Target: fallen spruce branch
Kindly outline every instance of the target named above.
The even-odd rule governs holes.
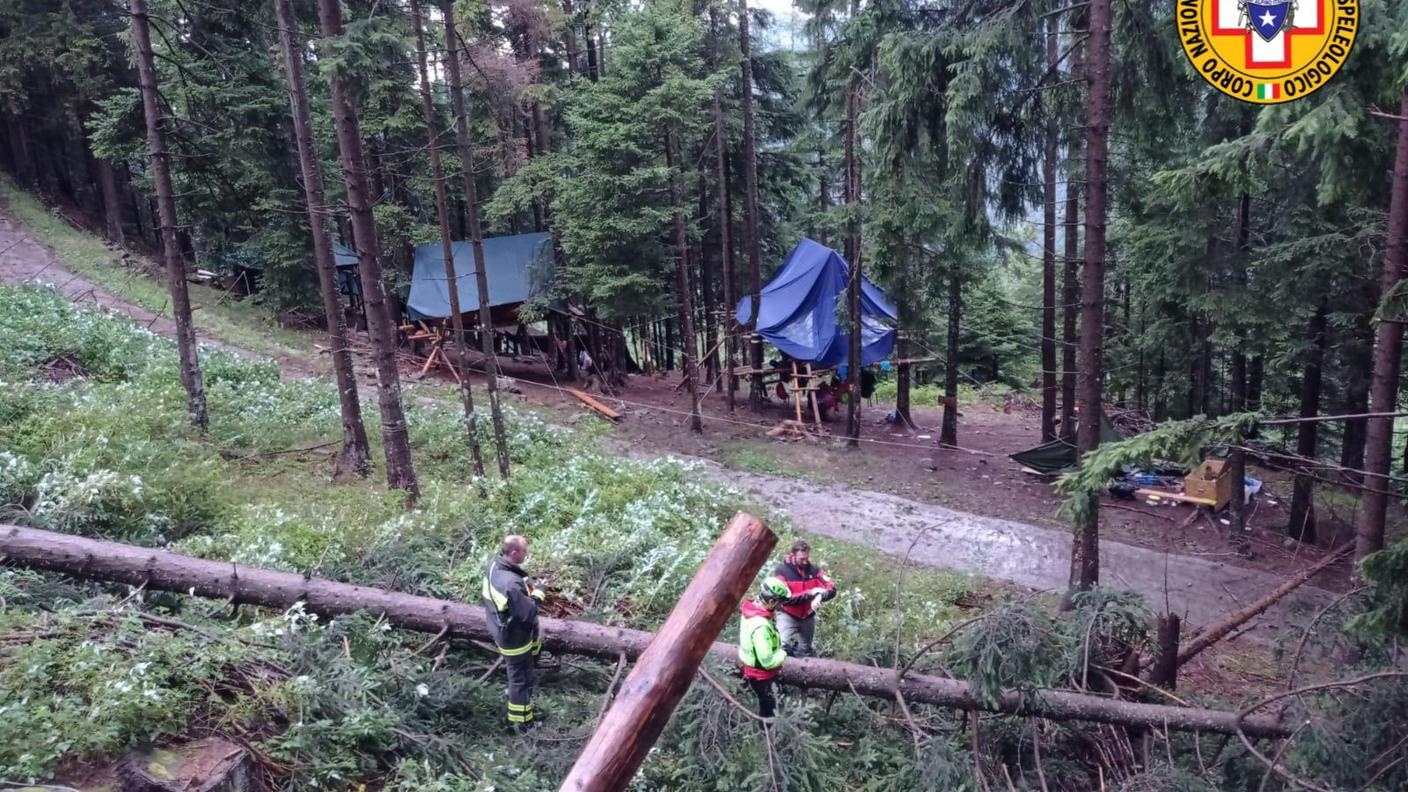
[[[1319,561],[1283,581],[1279,586],[1256,601],[1219,622],[1201,630],[1177,653],[1177,664],[1181,666],[1206,649],[1221,640],[1239,627],[1265,611],[1325,569],[1347,555],[1353,548],[1352,544],[1327,555]]]
[[[448,626],[447,638],[488,640],[482,607],[477,603],[454,602],[335,582],[330,580],[188,557],[164,551],[9,525],[0,525],[0,557],[24,566],[94,580],[102,580],[284,610],[301,601],[307,611],[330,617],[364,611],[380,615],[394,626],[435,635]],[[848,690],[893,702],[900,693],[907,701],[971,711],[981,710],[1066,721],[1073,720],[1184,731],[1238,734],[1239,713],[1141,703],[1064,690],[1006,691],[993,702],[981,701],[965,681],[930,675],[910,674],[897,681],[895,670],[816,658],[794,658],[783,666],[779,681],[791,685],[844,692]],[[544,646],[554,652],[591,656],[614,661],[622,654],[635,660],[654,637],[652,633],[573,620],[542,619]],[[1287,737],[1292,731],[1273,716],[1241,717],[1241,731],[1251,737]],[[727,662],[736,663],[737,646],[715,642],[710,653]]]

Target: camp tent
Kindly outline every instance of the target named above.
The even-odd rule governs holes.
[[[360,297],[361,289],[357,271],[358,261],[357,254],[352,248],[340,243],[335,243],[333,253],[338,286],[341,293],[349,297]]]
[[[848,364],[848,334],[838,320],[838,305],[843,302],[848,276],[849,265],[838,252],[804,237],[787,258],[781,270],[762,291],[757,331],[767,340],[793,359],[828,367]],[[862,278],[862,366],[876,363],[892,354],[895,341],[895,331],[891,324],[898,319],[897,311],[880,289]],[[737,304],[736,317],[740,324],[747,325],[751,319],[751,297],[745,297]]]
[[[1023,466],[1047,475],[1054,475],[1077,466],[1078,456],[1075,436],[1072,434],[1008,456]],[[1100,419],[1100,443],[1115,442],[1124,439],[1102,412]]]
[[[490,307],[518,305],[543,292],[548,284],[553,269],[553,251],[550,233],[543,232],[488,238],[482,240]],[[407,301],[408,313],[413,320],[448,317],[450,313],[449,294],[441,243],[418,245],[415,250],[411,285]],[[471,242],[453,242],[452,248],[460,308],[465,313],[479,310],[479,298]]]

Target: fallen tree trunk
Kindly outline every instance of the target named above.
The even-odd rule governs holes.
[[[1236,629],[1268,609],[1322,571],[1348,554],[1354,548],[1348,545],[1329,554],[1318,562],[1288,578],[1279,586],[1256,601],[1219,622],[1201,630],[1178,653],[1177,664],[1181,666],[1206,649],[1216,643]]]
[[[330,617],[366,610],[401,628],[465,639],[490,640],[481,606],[398,593],[301,575],[192,558],[164,551],[9,525],[0,525],[0,558],[32,568],[239,603],[285,609],[301,601],[307,611]],[[1101,696],[1061,690],[1006,691],[994,702],[979,701],[966,681],[909,673],[897,684],[895,670],[814,658],[794,658],[784,664],[779,679],[786,684],[862,694],[894,701],[898,692],[905,700],[972,711],[981,710],[1062,720],[1085,720],[1120,725],[1235,734],[1238,730],[1238,713],[1114,700]],[[652,633],[579,621],[542,619],[543,644],[552,651],[610,659],[639,657],[652,639]],[[1242,719],[1242,730],[1251,737],[1286,737],[1291,733],[1277,718],[1260,716]],[[737,663],[737,646],[715,642],[709,651],[722,661]]]
[[[713,646],[713,637],[722,630],[776,544],[777,536],[757,519],[747,514],[735,516],[623,683],[617,697],[587,743],[561,787],[561,792],[612,792],[626,788],[691,685],[701,662]]]

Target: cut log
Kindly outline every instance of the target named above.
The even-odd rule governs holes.
[[[564,792],[612,792],[626,788],[665,727],[678,704],[688,690],[703,659],[713,646],[713,638],[722,630],[776,544],[777,536],[752,515],[740,514],[735,516],[623,683],[615,701],[595,731],[560,788]]]
[[[613,421],[617,421],[621,418],[621,414],[617,411],[586,393],[576,388],[563,388],[569,393],[581,401],[596,412]]]
[[[1349,554],[1354,547],[1347,545],[1326,556],[1318,562],[1287,579],[1275,589],[1246,607],[1230,615],[1222,621],[1200,630],[1189,643],[1178,654],[1178,665],[1182,665],[1204,650],[1269,608],[1322,571]]]
[[[467,640],[490,641],[482,606],[404,594],[296,574],[187,557],[165,551],[9,525],[0,524],[0,558],[31,568],[185,594],[286,610],[301,601],[306,610],[328,618],[363,611],[379,615],[396,627]],[[894,670],[815,658],[793,658],[785,663],[778,678],[784,684],[860,694],[895,701],[897,689],[907,701],[968,710],[982,710],[1061,720],[1085,720],[1120,725],[1236,734],[1238,713],[1121,701],[1090,694],[1056,690],[1007,691],[991,704],[977,699],[966,681],[909,673],[897,684]],[[629,658],[639,657],[653,637],[652,633],[579,621],[544,618],[540,621],[544,645],[548,650],[615,660],[623,653]],[[1252,716],[1242,720],[1243,732],[1252,737],[1286,737],[1292,732],[1273,716]],[[714,642],[710,653],[725,663],[737,664],[737,646]]]

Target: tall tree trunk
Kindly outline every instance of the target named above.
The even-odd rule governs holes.
[[[1245,507],[1246,503],[1245,484],[1245,451],[1240,448],[1234,448],[1229,452],[1228,467],[1231,483],[1229,543],[1238,554],[1246,554],[1249,550],[1249,544],[1245,533],[1246,519]]]
[[[1386,511],[1391,484],[1387,478],[1390,466],[1394,418],[1371,418],[1366,426],[1365,487],[1356,531],[1355,568],[1367,556],[1383,548],[1384,544]],[[1408,93],[1401,99],[1399,130],[1388,220],[1387,249],[1379,294],[1386,295],[1403,278],[1408,267]],[[1396,412],[1404,324],[1396,317],[1390,317],[1378,326],[1370,398],[1371,412]]]
[[[702,433],[702,423],[699,400],[697,351],[689,273],[690,267],[688,242],[685,227],[685,214],[680,183],[682,178],[673,133],[667,133],[665,141],[667,166],[669,170],[671,204],[673,211],[672,228],[676,259],[676,289],[681,337],[683,374],[690,399],[690,428],[697,433]]]
[[[1357,338],[1350,342],[1344,384],[1346,391],[1340,413],[1353,415],[1367,413],[1369,408],[1369,379],[1365,374],[1372,366],[1372,342],[1363,343]],[[1361,418],[1344,420],[1340,459],[1342,477],[1347,483],[1357,486],[1363,483],[1363,475],[1357,472],[1363,468],[1365,450],[1367,421]]]
[[[570,74],[577,75],[581,73],[578,35],[579,23],[579,15],[571,0],[563,0],[563,10],[566,23],[564,27],[563,36],[564,49],[567,59]]]
[[[1057,131],[1054,108],[1048,108],[1043,157],[1044,202],[1043,233],[1041,342],[1040,347],[1042,397],[1040,427],[1042,442],[1048,442],[1056,438],[1057,400],[1058,394],[1056,344],[1056,235],[1057,213],[1056,205]],[[1058,66],[1057,47],[1058,17],[1052,16],[1050,21],[1046,44],[1047,70],[1054,74]]]
[[[408,506],[414,504],[420,493],[409,444],[408,429],[403,408],[397,360],[397,341],[395,324],[388,310],[380,256],[380,245],[372,214],[365,154],[363,148],[359,118],[344,77],[331,80],[332,106],[348,206],[358,258],[358,269],[369,336],[373,346],[378,385],[378,397],[388,486],[405,491]],[[319,0],[319,13],[322,33],[326,39],[343,36],[343,24],[340,0]]]
[[[1308,349],[1304,362],[1304,373],[1302,378],[1299,415],[1304,419],[1318,416],[1322,385],[1322,375],[1325,353],[1329,345],[1327,326],[1328,302],[1322,298],[1307,328]],[[1295,476],[1287,531],[1290,536],[1303,542],[1314,543],[1317,537],[1313,500],[1314,472],[1307,470]],[[1312,421],[1297,423],[1297,455],[1312,460],[1316,456],[1319,423]],[[1309,463],[1301,461],[1302,466]]]
[[[913,377],[913,367],[909,360],[912,354],[913,346],[909,339],[915,325],[914,312],[911,307],[912,303],[908,295],[901,294],[897,304],[899,311],[899,329],[897,333],[897,350],[898,364],[896,368],[896,423],[907,430],[915,429],[911,406],[911,392]],[[902,251],[899,255],[901,282],[906,284],[915,282],[913,271],[913,257],[908,251]]]
[[[337,473],[349,471],[365,476],[370,472],[370,449],[361,414],[360,402],[350,348],[350,342],[342,312],[331,236],[327,224],[328,209],[325,199],[321,166],[313,140],[303,61],[304,55],[294,39],[295,16],[289,0],[274,0],[289,91],[291,116],[303,183],[316,266],[340,404],[343,433],[342,448],[335,467]]]
[[[739,37],[742,79],[740,89],[743,120],[743,153],[745,169],[746,231],[745,243],[749,262],[751,308],[748,329],[750,333],[750,363],[753,370],[750,380],[750,404],[754,410],[761,410],[765,399],[762,370],[763,366],[763,340],[757,329],[762,284],[761,270],[759,202],[757,179],[757,156],[753,92],[754,86],[750,44],[748,0],[738,0],[739,12]]]
[[[705,354],[702,363],[704,370],[704,381],[712,385],[720,378],[718,347],[719,343],[717,318],[719,314],[716,298],[717,291],[714,285],[714,265],[709,254],[710,248],[706,235],[701,235],[698,251],[698,259],[700,308],[698,312],[703,323],[702,343]],[[700,156],[698,170],[698,183],[699,217],[704,218],[709,215],[710,195],[704,157]]]
[[[1077,390],[1077,361],[1078,335],[1080,258],[1078,222],[1079,218],[1079,188],[1074,176],[1074,166],[1068,169],[1065,202],[1062,301],[1063,305],[1061,402],[1062,408],[1058,433],[1063,438],[1072,437],[1075,420]],[[1072,162],[1080,151],[1074,144],[1067,153]]]
[[[449,51],[445,64],[450,86],[450,100],[456,126],[456,139],[462,167],[466,209],[466,219],[472,251],[478,296],[478,323],[481,352],[485,359],[487,392],[495,441],[495,451],[501,477],[507,480],[510,469],[510,461],[498,382],[499,366],[493,347],[493,325],[490,307],[482,231],[474,169],[474,154],[471,142],[459,60],[457,53],[463,43],[457,31],[453,10],[453,0],[440,0],[446,39]],[[470,415],[470,432],[476,432],[477,415]],[[461,322],[458,305],[451,305],[457,322]],[[458,303],[457,289],[450,289],[453,300]],[[568,370],[575,369],[575,362]]]
[[[735,412],[735,379],[733,373],[736,362],[736,341],[739,328],[736,321],[736,295],[735,291],[731,204],[727,160],[727,138],[722,105],[722,87],[715,87],[712,99],[712,109],[714,129],[714,154],[717,186],[718,226],[724,309],[723,329],[725,334],[724,353],[725,367],[723,383],[728,413]],[[709,49],[712,69],[718,69],[719,35],[719,23],[717,6],[711,4],[709,8]]]
[[[151,43],[147,0],[130,0],[131,31],[138,69],[149,153],[160,218],[162,245],[176,335],[181,380],[188,396],[188,408],[194,424],[203,432],[208,428],[207,406],[186,278],[186,268],[177,237],[177,218],[164,125],[159,104],[159,93]]]
[[[585,21],[584,26],[584,34],[587,56],[587,74],[590,81],[595,82],[599,80],[601,72],[600,68],[596,42],[590,21]]]
[[[1264,360],[1263,355],[1253,355],[1248,364],[1247,403],[1247,411],[1261,411],[1262,401],[1261,397],[1264,374]]]
[[[126,243],[122,220],[122,202],[118,188],[113,162],[103,158],[97,158],[96,165],[100,187],[104,212],[106,237],[114,246],[123,247]]]
[[[456,271],[450,223],[446,181],[438,141],[440,133],[436,119],[427,63],[427,52],[420,0],[409,0],[416,42],[421,102],[433,183],[437,217],[450,310],[449,322],[453,331],[456,363],[469,446],[476,475],[484,476],[483,456],[477,430],[477,415],[474,407],[462,310],[459,297],[459,277]],[[493,349],[485,351],[486,368],[492,371]],[[482,344],[493,337],[481,327],[480,338]],[[501,475],[507,472],[505,461],[501,458]],[[445,19],[453,20],[453,9]],[[488,378],[492,384],[494,378],[491,372]]]
[[[847,312],[849,319],[848,350],[848,392],[847,426],[848,446],[858,447],[861,427],[861,387],[863,318],[861,292],[863,276],[860,229],[855,217],[861,198],[861,177],[859,131],[860,84],[858,75],[852,75],[848,89],[845,151],[847,196],[849,216],[845,248],[850,267],[847,288]],[[851,0],[851,14],[853,18],[858,14],[859,0]]]
[[[1237,288],[1243,292],[1247,286],[1247,269],[1250,252],[1250,196],[1246,191],[1239,196],[1236,225],[1237,260],[1235,277]],[[1234,413],[1245,411],[1247,407],[1247,359],[1243,347],[1248,339],[1239,338],[1232,352],[1230,383],[1231,388],[1230,411]],[[1242,130],[1244,135],[1249,133],[1249,124],[1244,124]]]
[[[13,111],[7,114],[7,135],[15,179],[21,186],[33,188],[37,186],[37,177],[30,146],[28,133],[21,112]]]
[[[942,413],[940,443],[951,446],[957,446],[958,389],[959,359],[959,337],[961,329],[962,289],[961,272],[959,263],[957,259],[950,263],[948,291],[948,314],[945,358],[945,394]]]
[[[829,246],[828,215],[831,205],[831,186],[825,152],[825,145],[824,140],[818,147],[819,201],[820,219],[817,239],[823,246]]]
[[[1110,0],[1092,0],[1089,9],[1087,125],[1085,134],[1086,162],[1085,254],[1083,263],[1081,332],[1080,411],[1077,448],[1081,456],[1094,450],[1099,444],[1102,409],[1102,375],[1105,259],[1106,255],[1107,187],[1106,169],[1109,123]],[[1086,591],[1099,583],[1098,495],[1091,493],[1088,508],[1082,510],[1073,544],[1071,576],[1071,590]]]

